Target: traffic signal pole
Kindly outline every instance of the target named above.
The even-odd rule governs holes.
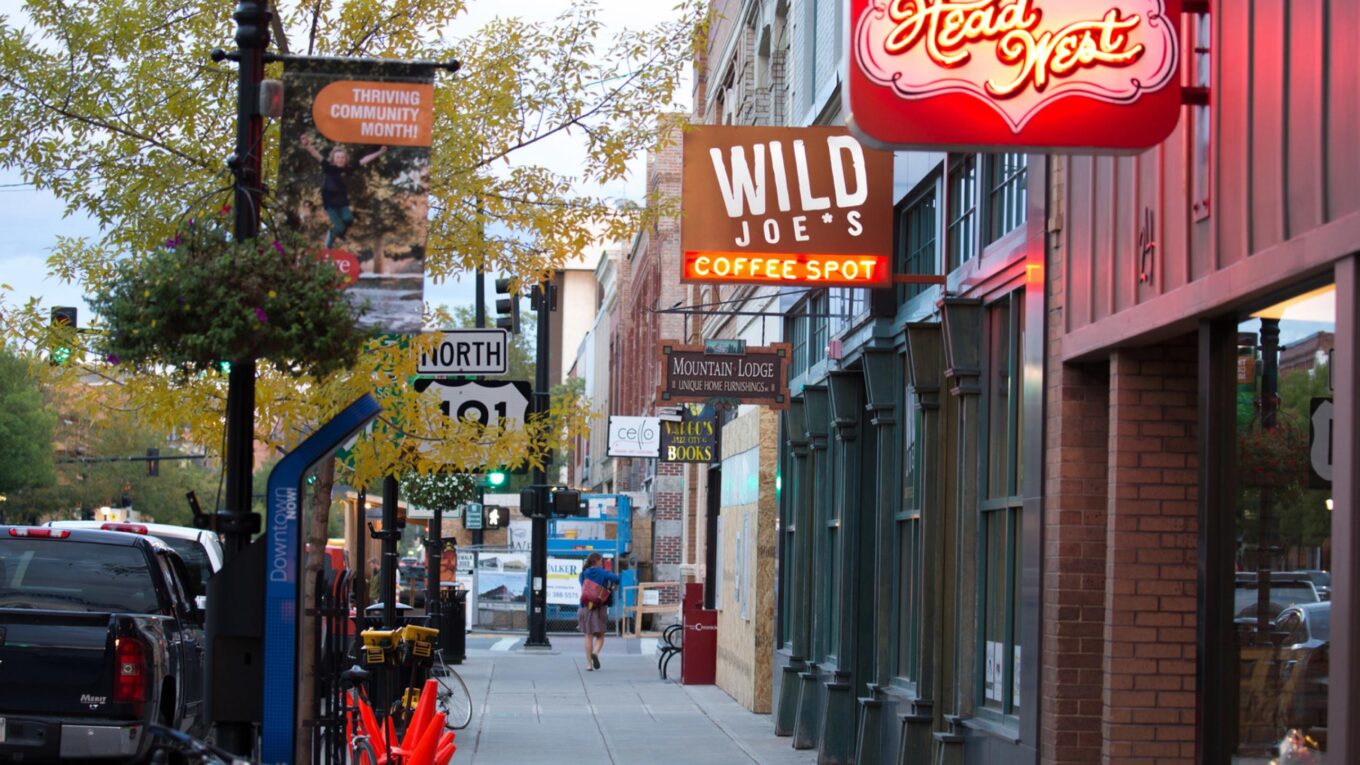
[[[475,271],[475,300],[474,307],[475,311],[474,320],[475,327],[479,329],[485,326],[486,313],[484,275],[483,269],[479,267]],[[482,529],[473,529],[471,533],[471,541],[473,546],[480,546],[485,542]],[[483,491],[479,480],[478,497],[478,502],[483,503]]]
[[[238,242],[258,236],[262,198],[263,117],[259,107],[260,84],[264,76],[264,54],[270,40],[269,27],[271,16],[268,0],[240,0],[232,17],[237,22],[235,54],[222,54],[238,63],[238,108],[235,152],[227,161],[235,177],[234,210],[234,237]],[[251,357],[231,359],[226,406],[225,507],[217,516],[216,530],[222,535],[224,566],[219,575],[224,580],[249,580],[248,571],[235,570],[252,562],[242,555],[258,530],[259,518],[252,512],[256,362]],[[232,673],[249,672],[251,668],[243,667],[208,671],[209,719],[214,724],[218,745],[233,754],[249,756],[254,750],[254,726],[244,710],[252,705],[235,698],[235,704],[225,703],[240,694],[213,685]],[[243,642],[234,636],[244,630],[241,613],[233,610],[226,597],[209,597],[207,609],[207,661],[223,662],[251,650],[231,644]],[[248,600],[255,593],[237,593]]]
[[[537,496],[538,511],[531,521],[531,549],[529,633],[525,647],[551,648],[546,629],[547,517],[549,499],[546,468],[536,467],[531,470],[531,483]],[[535,390],[533,400],[535,412],[543,413],[549,409],[550,318],[555,298],[552,282],[551,278],[535,289],[537,317]],[[551,460],[551,452],[542,456],[541,465],[547,465]]]

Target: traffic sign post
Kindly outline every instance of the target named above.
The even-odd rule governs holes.
[[[465,528],[471,530],[482,530],[484,517],[483,514],[483,505],[479,503],[467,503],[464,507],[463,519]]]
[[[529,384],[523,381],[483,381],[434,379],[415,381],[416,391],[430,395],[436,395],[442,398],[440,408],[446,416],[456,421],[474,420],[486,426],[497,424],[505,428],[513,428],[516,421],[521,424],[527,421],[532,393]]]
[[[438,338],[434,347],[421,352],[417,367],[417,374],[438,376],[453,375],[499,375],[508,372],[509,331],[497,328],[449,330],[437,333]]]

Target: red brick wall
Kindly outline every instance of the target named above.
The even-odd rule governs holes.
[[[1106,584],[1102,762],[1114,765],[1191,765],[1195,749],[1195,657],[1197,529],[1196,351],[1193,342],[1174,342],[1146,348],[1115,351],[1110,360],[1109,435],[1109,512],[1106,529]]]
[[[1104,684],[1106,568],[1106,518],[1108,510],[1109,378],[1104,365],[1089,367],[1063,366],[1058,346],[1049,360],[1047,424],[1043,621],[1041,750],[1045,764],[1088,765],[1099,761],[1102,744],[1102,689]]]

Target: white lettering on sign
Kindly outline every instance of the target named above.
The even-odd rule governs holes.
[[[782,212],[792,211],[788,177],[781,140],[750,146],[731,146],[727,159],[720,148],[710,148],[709,155],[727,214],[731,218],[765,215],[768,203],[767,184],[772,181],[777,208]],[[862,146],[851,136],[831,136],[826,143],[831,166],[831,195],[818,195],[812,187],[806,144],[801,140],[792,141],[792,153],[801,212],[830,210],[833,196],[836,208],[859,207],[868,197],[867,167]],[[765,239],[771,243],[778,241],[778,229],[769,230],[770,221],[766,221]]]
[[[281,512],[275,515],[273,526],[270,530],[270,544],[271,564],[269,568],[270,581],[288,582],[293,580],[292,559],[289,547],[289,526],[296,526],[298,509],[298,492],[296,488],[286,487],[277,490]]]

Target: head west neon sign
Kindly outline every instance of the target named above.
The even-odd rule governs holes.
[[[1180,0],[851,0],[852,37],[847,120],[855,132],[871,143],[892,146],[954,146],[1137,149],[1157,144],[1171,132],[1179,116],[1178,39]]]

